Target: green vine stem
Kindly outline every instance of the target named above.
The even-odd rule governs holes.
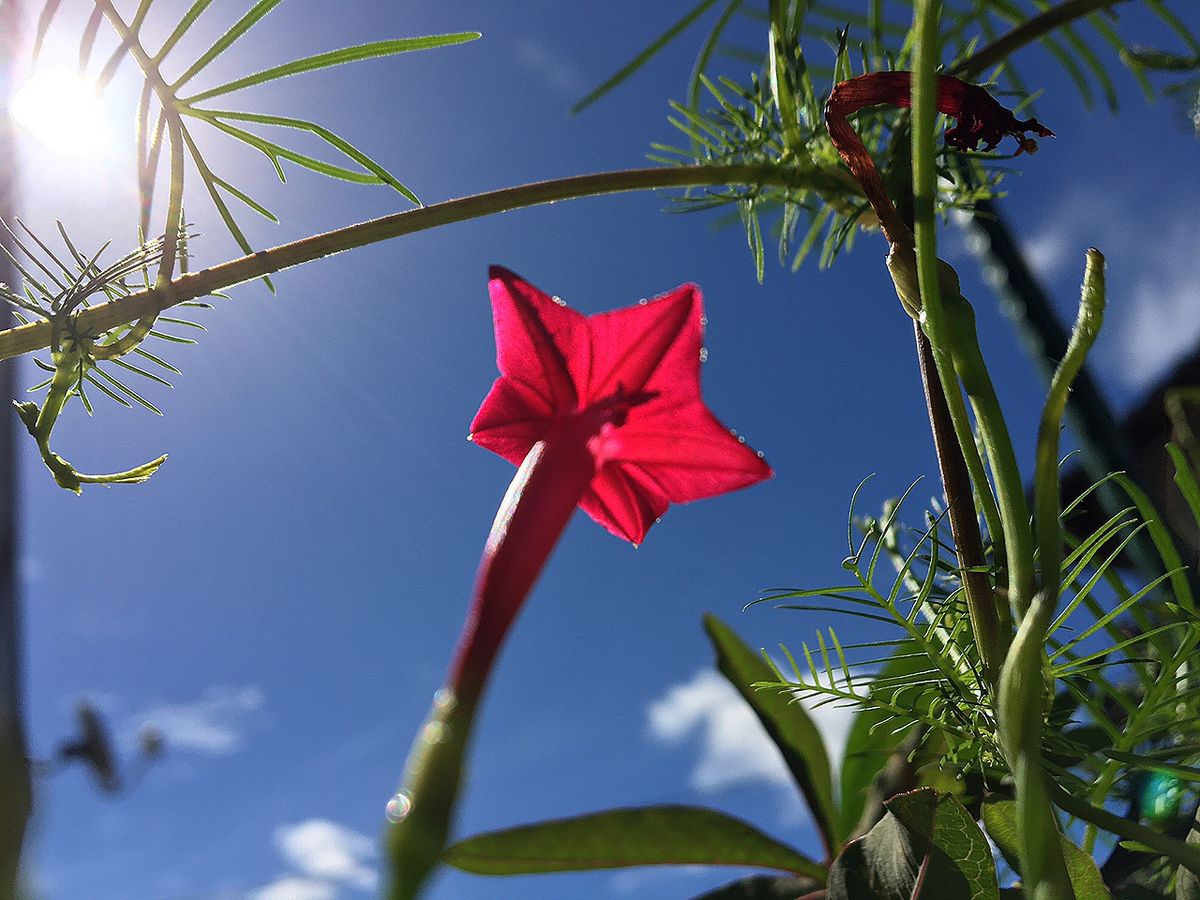
[[[997,603],[989,576],[982,569],[986,559],[972,498],[972,481],[976,487],[995,550],[999,553],[1003,537],[987,477],[957,384],[948,392],[943,390],[937,369],[934,350],[918,321],[914,320],[918,359],[938,464],[948,505],[948,509],[973,631],[979,646],[986,680],[991,689],[996,685],[1013,626],[1007,603]]]
[[[956,390],[946,395],[948,411],[964,458],[965,465],[975,486],[977,499],[991,540],[993,557],[997,562],[1006,555],[1006,547],[1002,519],[972,427],[965,402],[960,391]],[[1006,603],[996,603],[1000,634],[1004,636],[1011,633],[1012,626],[1010,606]],[[1006,641],[1003,650],[1007,650]]]
[[[973,307],[959,292],[957,277],[946,266],[941,270],[946,330],[944,336],[954,367],[973,409],[984,449],[994,477],[996,501],[1005,539],[1009,598],[1019,617],[1024,615],[1031,602],[1034,588],[1034,546],[1023,482],[1008,429],[989,373],[979,345]]]
[[[126,23],[109,0],[94,0],[97,7],[107,19],[142,71],[148,86],[158,99],[167,127],[170,146],[169,172],[170,188],[164,228],[164,245],[155,287],[163,292],[168,290],[176,268],[182,219],[184,178],[184,144],[182,123],[174,93],[162,78],[158,63],[146,52],[133,28]],[[152,329],[158,314],[156,310],[141,317],[125,335],[115,342],[94,347],[92,353],[95,359],[112,359],[128,353],[142,342]]]
[[[1014,772],[1018,781],[1018,820],[1039,822],[1045,817],[1036,795],[1045,792],[1050,779],[1037,765],[1042,732],[1043,700],[1046,689],[1044,647],[1046,631],[1058,602],[1063,535],[1060,517],[1059,436],[1071,383],[1080,370],[1101,326],[1105,302],[1104,259],[1096,249],[1087,251],[1087,261],[1078,317],[1066,352],[1052,380],[1040,423],[1036,450],[1035,493],[1036,522],[1041,568],[1041,589],[1024,618],[1002,677],[1000,728],[1006,751],[1023,770]],[[1040,840],[1044,848],[1047,835],[1030,827],[1031,840],[1023,844],[1022,854],[1043,855],[1030,843]]]
[[[1075,900],[1061,849],[1058,824],[1047,795],[1040,757],[1043,633],[1033,634],[1033,617],[1027,615],[1008,653],[1001,675],[999,703],[1002,742],[1016,783],[1021,856],[1026,895],[1031,900]],[[948,321],[941,296],[943,269],[936,251],[936,171],[935,166],[936,74],[940,54],[939,39],[940,0],[917,0],[914,11],[914,65],[912,77],[912,153],[916,266],[922,304],[922,319],[936,354],[951,349],[950,332],[960,323]],[[1013,522],[1018,503],[1024,506],[1023,488],[1012,455],[1011,444],[996,446],[998,427],[986,428],[980,417],[981,434],[993,466],[997,498],[1005,530],[1011,591],[1023,590],[1022,578],[1032,579],[1032,537],[1024,547],[1019,532],[1030,528],[1026,519]],[[958,389],[946,355],[935,356],[943,384]],[[999,416],[999,407],[985,410],[977,404],[975,412]],[[970,397],[972,386],[963,382]]]
[[[935,190],[936,180],[935,166],[936,68],[939,51],[937,29],[940,6],[936,1],[931,9],[926,2],[916,5],[914,31],[917,39],[912,78],[912,164],[914,249],[895,244],[887,261],[901,297],[914,294],[920,298],[917,318],[930,342],[936,371],[951,414],[952,426],[980,498],[990,495],[990,486],[980,463],[970,455],[978,452],[962,406],[961,391],[947,347],[946,327],[939,282],[944,266],[936,256]],[[968,594],[977,643],[993,684],[998,676],[999,662],[1006,655],[1011,625],[1004,628],[995,597],[973,599]],[[988,524],[993,536],[1005,540],[1007,529],[995,530],[995,519]],[[917,278],[916,292],[910,283],[914,267]],[[984,508],[996,516],[1000,515],[984,501]]]
[[[783,168],[763,165],[722,165],[620,170],[531,183],[464,197],[359,223],[264,250],[173,279],[168,290],[154,288],[83,309],[74,316],[76,329],[83,333],[99,333],[161,311],[179,303],[337,253],[450,224],[508,211],[578,198],[631,191],[707,186],[762,185],[818,190],[846,190],[838,177],[810,167]],[[0,360],[50,347],[52,324],[41,320],[0,332]]]
[[[1082,368],[1102,323],[1106,300],[1104,258],[1096,248],[1087,250],[1084,278],[1078,315],[1066,352],[1053,376],[1040,423],[1037,441],[1034,489],[1035,517],[1042,589],[1052,604],[1056,603],[1059,591],[1063,536],[1060,519],[1061,507],[1059,476],[1059,437],[1072,382]]]

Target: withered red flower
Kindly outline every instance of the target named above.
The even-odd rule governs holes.
[[[986,152],[995,148],[1004,136],[1011,135],[1019,142],[1018,152],[1036,152],[1037,141],[1025,135],[1031,131],[1042,137],[1053,136],[1053,132],[1034,119],[1020,120],[1009,110],[994,99],[985,88],[945,75],[938,75],[936,81],[938,111],[956,119],[958,124],[946,130],[945,139],[950,146],[962,150],[975,150],[982,143]],[[886,105],[907,108],[911,106],[911,73],[906,71],[869,73],[838,83],[827,102],[826,113],[844,117],[869,106]]]
[[[841,158],[859,182],[880,223],[889,243],[912,243],[907,227],[897,214],[874,163],[847,116],[867,107],[881,105],[911,108],[911,72],[905,71],[868,73],[836,84],[826,104],[825,121],[831,138]],[[946,75],[936,77],[936,97],[938,111],[957,119],[956,124],[944,131],[948,145],[960,150],[992,149],[1008,134],[1018,141],[1018,153],[1037,151],[1037,143],[1027,132],[1047,137],[1054,133],[1035,119],[1020,120],[1009,110],[1000,104],[983,88]]]
[[[684,503],[744,487],[772,475],[769,466],[716,419],[701,399],[699,380],[703,316],[700,290],[690,283],[640,305],[588,317],[560,303],[511,272],[495,266],[490,275],[500,376],[471,425],[472,440],[519,465],[536,442],[566,428],[583,429],[596,471],[578,504],[589,516],[616,535],[637,545],[670,503]]]

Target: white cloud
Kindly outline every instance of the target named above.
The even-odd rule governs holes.
[[[1200,338],[1200,235],[1193,222],[1180,219],[1154,230],[1152,239],[1148,234],[1128,242],[1114,242],[1108,269],[1118,278],[1117,291],[1109,290],[1109,301],[1116,316],[1116,346],[1110,345],[1108,354],[1118,375],[1131,387],[1145,388],[1168,369],[1172,361],[1193,349]],[[1121,267],[1137,267],[1132,286],[1122,290]]]
[[[375,857],[375,842],[367,836],[326,819],[311,819],[292,825],[281,826],[275,830],[274,840],[276,847],[289,864],[304,875],[330,882],[339,882],[366,890],[373,888],[377,880],[377,873],[367,862]]]
[[[1049,278],[1060,274],[1074,255],[1079,256],[1079,248],[1074,246],[1067,238],[1062,229],[1050,228],[1036,234],[1031,238],[1021,241],[1021,250],[1032,269],[1042,278]]]
[[[525,37],[516,44],[514,51],[517,63],[536,76],[556,93],[566,97],[576,98],[583,93],[587,83],[582,74],[570,59],[542,43]]]
[[[1167,197],[1148,207],[1136,184],[1107,186],[1106,191],[1082,190],[1066,195],[1052,205],[1046,219],[1026,231],[1033,236],[1022,241],[1022,249],[1035,271],[1070,302],[1059,307],[1069,326],[1076,297],[1065,293],[1065,282],[1082,278],[1085,248],[1096,245],[1106,255],[1108,306],[1096,353],[1098,368],[1126,389],[1143,390],[1168,371],[1173,361],[1195,348],[1200,338],[1200,233],[1195,226],[1193,208]],[[1111,215],[1110,208],[1139,209],[1138,216]]]
[[[747,703],[723,676],[713,670],[701,670],[689,681],[672,687],[664,695],[652,702],[648,709],[650,733],[654,739],[667,744],[680,744],[699,731],[700,753],[690,775],[690,784],[701,792],[715,792],[736,784],[756,782],[791,788],[791,776],[778,750]],[[809,703],[809,714],[822,736],[836,777],[854,710],[828,705],[813,709]]]
[[[683,865],[679,866],[638,868],[621,870],[612,876],[610,884],[613,892],[619,895],[625,895],[652,890],[664,895],[690,894],[695,892],[681,887],[681,882],[694,879],[712,872],[710,867],[696,865]]]
[[[337,891],[335,886],[325,881],[287,875],[257,889],[248,894],[246,900],[336,900]]]
[[[242,747],[245,732],[252,719],[262,708],[265,698],[261,689],[254,686],[215,686],[205,690],[198,700],[188,703],[156,705],[130,716],[121,732],[132,736],[144,728],[153,728],[162,734],[168,752],[193,752],[208,756],[229,755]]]
[[[680,744],[698,731],[700,736],[700,754],[691,772],[690,784],[699,791],[714,792],[735,784],[758,781],[773,785],[790,784],[790,774],[778,750],[767,736],[752,710],[723,676],[711,670],[701,670],[689,681],[672,687],[660,698],[652,702],[648,710],[650,732],[655,739],[665,744]]]
[[[18,579],[25,585],[29,585],[41,580],[44,574],[45,568],[40,558],[28,555],[22,555],[17,562]]]

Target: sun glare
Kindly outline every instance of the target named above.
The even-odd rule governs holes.
[[[107,143],[107,129],[100,100],[91,84],[69,70],[52,70],[33,74],[14,94],[11,101],[11,112],[15,121],[48,150],[56,154],[76,158],[96,157],[102,155]]]

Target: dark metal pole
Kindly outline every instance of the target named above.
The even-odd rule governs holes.
[[[17,359],[0,362],[0,423],[0,898],[7,900],[17,895],[21,852],[31,808],[31,786],[24,725],[18,565],[18,473],[16,421],[8,402],[15,395]],[[0,218],[11,222],[15,212],[15,149],[9,103],[14,83],[15,61],[20,40],[18,3],[13,0],[0,0]],[[0,281],[15,285],[11,263],[6,258],[0,264]]]

